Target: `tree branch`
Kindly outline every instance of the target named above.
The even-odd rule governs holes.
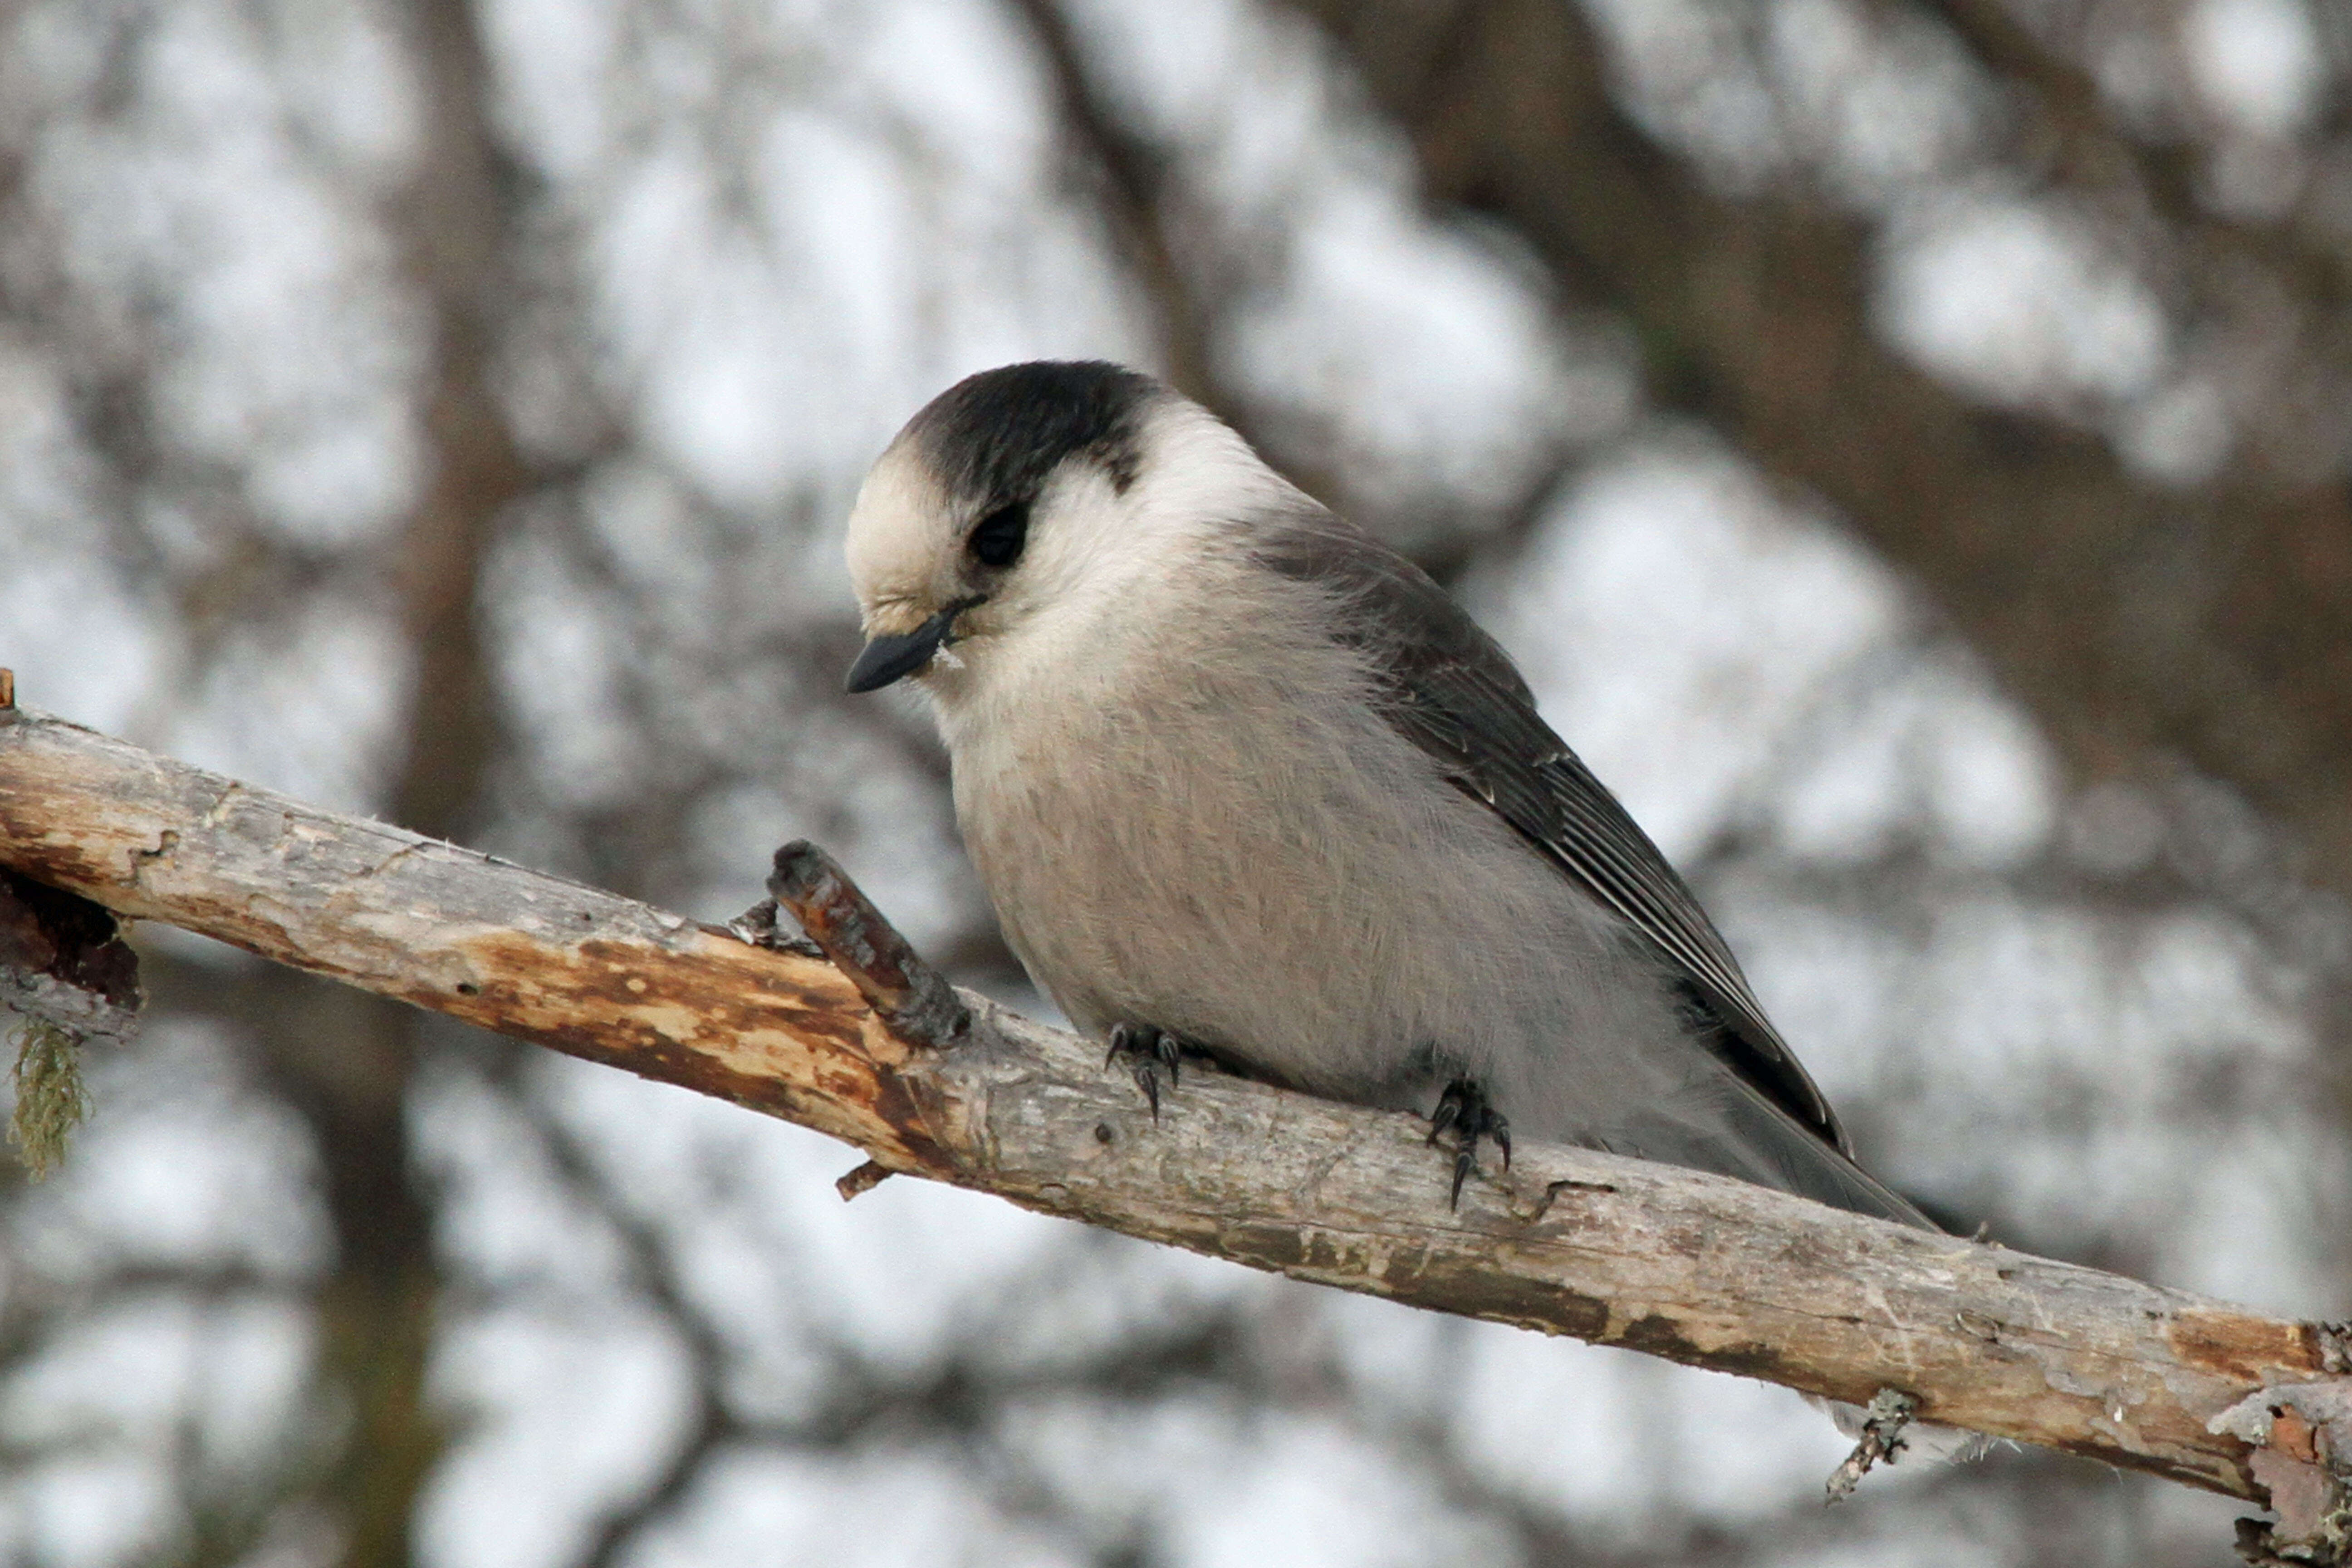
[[[992,1193],[1027,1207],[1303,1279],[1447,1311],[1612,1344],[1859,1404],[1889,1388],[1915,1397],[1920,1417],[2074,1453],[2262,1501],[2285,1465],[2315,1462],[2246,1440],[2270,1431],[2265,1413],[2351,1397],[2352,1329],[2293,1321],[1992,1246],[1906,1229],[1723,1178],[1563,1147],[1523,1147],[1507,1179],[1475,1181],[1454,1213],[1421,1122],[1210,1074],[1189,1078],[1159,1122],[1090,1045],[965,994],[970,1027],[950,1048],[916,1047],[892,1035],[843,975],[819,958],[750,945],[726,931],[381,824],[319,811],[47,717],[0,710],[0,863],[135,918],[166,921],[295,966],[583,1058],[736,1101],[844,1139],[885,1168]]]

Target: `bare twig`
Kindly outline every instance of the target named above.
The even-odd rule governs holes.
[[[1826,1485],[1826,1501],[1834,1504],[1850,1496],[1868,1471],[1880,1462],[1891,1463],[1907,1447],[1903,1434],[1918,1405],[1910,1394],[1891,1388],[1880,1390],[1868,1405],[1863,1428],[1853,1451],[1833,1470]]]
[[[968,1030],[971,1016],[945,979],[922,960],[824,850],[805,840],[795,840],[776,850],[768,888],[779,906],[790,910],[822,952],[856,987],[867,1005],[908,1044],[936,1047],[949,1044]]]
[[[835,1188],[845,1202],[852,1201],[876,1187],[894,1173],[889,1168],[869,1159],[836,1180]]]
[[[2235,1496],[2270,1497],[2254,1458],[2272,1452],[2273,1427],[2216,1422],[2249,1400],[2286,1401],[2283,1389],[2338,1390],[2334,1331],[2103,1273],[1874,1220],[1711,1175],[1561,1147],[1520,1148],[1507,1186],[1483,1177],[1448,1211],[1444,1163],[1429,1158],[1417,1118],[1348,1107],[1217,1074],[1189,1080],[1157,1127],[1123,1078],[1101,1071],[1094,1047],[965,995],[971,1024],[952,1049],[917,1048],[886,1026],[829,963],[748,945],[730,932],[367,820],[327,814],[21,710],[0,717],[0,862],[136,917],[169,921],[302,968],[573,1054],[763,1109],[847,1141],[881,1167],[988,1191],[1026,1206],[1308,1279],[1764,1379],[1853,1404],[1895,1389],[1915,1401],[1918,1418],[2084,1455]]]

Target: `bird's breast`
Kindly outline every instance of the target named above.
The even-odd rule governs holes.
[[[1049,686],[961,716],[949,728],[959,825],[1012,947],[1076,1025],[1098,1033],[1123,1020],[1168,1027],[1265,1075],[1341,1098],[1408,1104],[1419,1087],[1396,1088],[1433,1043],[1472,1058],[1506,1032],[1553,1028],[1534,1019],[1572,969],[1599,950],[1591,911],[1492,812],[1456,791],[1379,714],[1353,657],[1333,646],[1262,636],[1245,646],[1204,647],[1174,636],[1089,681]]]

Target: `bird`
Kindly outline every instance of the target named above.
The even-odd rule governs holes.
[[[926,694],[948,755],[957,826],[1014,956],[1073,1025],[1125,1060],[1156,1115],[1188,1057],[1313,1095],[1427,1117],[1432,1143],[1452,1134],[1451,1205],[1486,1151],[1507,1168],[1513,1133],[1712,1172],[1908,1226],[1938,1229],[1919,1208],[1862,1168],[1832,1109],[1769,1019],[1722,935],[1656,845],[1540,715],[1529,686],[1500,646],[1420,567],[1283,479],[1229,425],[1158,379],[1108,362],[1034,361],[963,378],[918,411],[871,467],[847,520],[845,553],[866,640],[845,680],[854,694],[908,681]]]

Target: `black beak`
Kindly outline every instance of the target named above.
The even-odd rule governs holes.
[[[949,637],[955,617],[971,604],[961,601],[940,611],[911,632],[871,638],[848,671],[845,689],[854,695],[879,689],[922,669]]]

